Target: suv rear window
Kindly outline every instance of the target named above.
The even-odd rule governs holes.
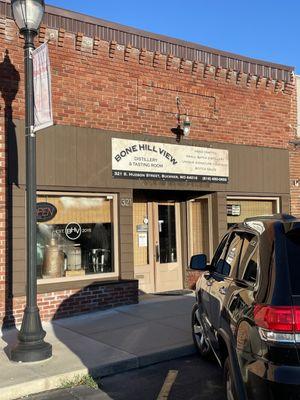
[[[286,233],[286,245],[289,268],[291,285],[293,295],[300,295],[300,229],[295,229]]]

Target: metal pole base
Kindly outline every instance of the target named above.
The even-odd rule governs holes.
[[[10,357],[12,361],[17,362],[36,362],[45,360],[49,359],[52,355],[52,345],[44,341],[44,338],[46,334],[42,327],[38,308],[34,308],[32,309],[26,308],[24,312],[24,318],[23,316],[22,326],[18,336],[19,342],[11,351]]]
[[[37,362],[46,360],[52,357],[52,345],[46,342],[42,341],[38,343],[24,343],[20,342],[11,352],[11,361],[22,363]]]

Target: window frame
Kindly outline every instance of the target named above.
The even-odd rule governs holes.
[[[224,245],[222,249],[222,250],[218,259],[219,260],[222,254],[225,249],[225,247],[227,252],[228,240],[231,236],[231,232],[227,232],[222,238],[212,258],[211,265],[210,263],[211,268],[211,272],[212,274],[215,273],[219,274],[214,268],[213,262],[216,256],[216,255],[220,248],[224,241]]]
[[[193,227],[192,210],[192,206],[194,202],[201,201],[207,201],[208,205],[208,233],[207,231],[208,237],[208,254],[206,254],[208,262],[212,261],[215,253],[213,246],[213,228],[212,217],[213,213],[212,200],[212,195],[203,195],[190,200],[186,201],[187,206],[187,210],[188,236],[188,259],[190,259],[193,255],[197,254],[193,248],[193,243],[192,239],[193,235]]]
[[[231,265],[230,272],[228,275],[222,274],[222,276],[233,279],[235,279],[236,275],[237,272],[239,268],[241,252],[243,245],[244,240],[242,237],[242,244],[240,248],[237,263],[236,265],[233,269]],[[238,229],[234,229],[231,233],[231,235],[237,234],[239,233],[243,233],[243,231]],[[228,246],[226,251],[225,260],[226,260],[231,242],[227,244],[229,245]]]
[[[114,272],[104,273],[99,273],[82,276],[66,277],[43,279],[37,279],[37,285],[40,286],[59,283],[60,284],[71,282],[88,281],[95,279],[98,281],[106,281],[110,278],[119,278],[120,274],[119,251],[119,224],[118,201],[118,194],[109,192],[110,193],[88,192],[71,192],[49,191],[37,191],[36,197],[48,196],[59,197],[111,197],[113,213],[112,212],[113,224],[113,233],[114,253],[113,258],[114,268]]]
[[[244,271],[243,272],[243,277],[239,278],[239,273],[241,261],[241,259],[239,260],[239,264],[237,269],[236,270],[236,275],[234,279],[239,282],[243,283],[252,288],[256,287],[258,285],[260,277],[260,264],[259,249],[260,239],[259,235],[258,235],[253,232],[251,232],[246,230],[241,232],[252,235],[257,239],[257,241],[256,245],[251,253],[248,258],[246,267]],[[250,260],[253,256],[257,251],[257,269],[256,282],[251,282],[244,279],[242,278],[244,277]]]
[[[228,237],[226,243],[226,249],[224,249],[225,251],[224,260],[222,261],[226,260],[229,248],[229,247],[231,244],[231,240],[232,236],[239,232],[243,233],[245,231],[237,229],[234,229],[228,233]],[[235,279],[236,277],[236,273],[238,269],[238,267],[235,267],[233,272],[231,267],[230,271],[231,272],[227,275],[214,270],[213,273],[218,275],[218,276],[231,279]],[[239,266],[240,260],[241,249],[240,249],[238,262],[238,266]],[[223,272],[223,268],[222,266],[222,270]],[[231,273],[234,272],[234,274]]]

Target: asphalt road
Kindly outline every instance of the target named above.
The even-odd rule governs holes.
[[[52,391],[30,397],[26,397],[27,400],[168,400],[225,400],[225,394],[222,382],[222,371],[218,366],[216,362],[209,362],[201,360],[198,356],[193,356],[179,359],[124,373],[100,379],[98,391],[87,387],[81,387],[70,389]]]

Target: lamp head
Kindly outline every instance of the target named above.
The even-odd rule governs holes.
[[[183,122],[183,135],[185,136],[189,136],[190,131],[191,127],[191,123],[188,116],[187,114]]]
[[[39,28],[42,21],[45,9],[45,4],[44,0],[11,0],[11,5],[13,17],[20,31],[20,32],[25,31],[30,31],[37,32]]]

